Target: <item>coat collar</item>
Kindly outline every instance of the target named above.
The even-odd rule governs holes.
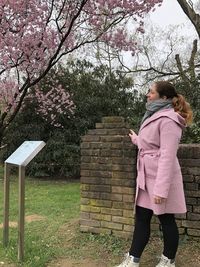
[[[185,128],[185,119],[180,115],[176,112],[175,112],[173,108],[169,108],[171,109],[164,109],[154,113],[152,116],[145,120],[143,124],[141,126],[139,131],[140,131],[146,126],[153,121],[154,121],[162,117],[167,117],[171,119],[176,122],[176,123],[180,125],[181,128]]]

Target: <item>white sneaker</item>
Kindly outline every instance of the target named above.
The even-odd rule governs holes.
[[[116,267],[139,267],[139,263],[137,263],[133,262],[134,257],[130,255],[129,254],[128,252],[125,256],[125,258],[123,262],[119,265],[115,266]]]
[[[155,266],[158,267],[175,267],[175,262],[171,263],[171,260],[166,257],[167,256],[162,255],[160,259],[160,262]]]

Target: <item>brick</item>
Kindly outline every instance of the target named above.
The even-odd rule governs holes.
[[[196,167],[200,166],[200,159],[180,159],[179,161],[181,165],[185,166],[186,167]]]
[[[196,175],[195,178],[195,182],[199,184],[200,182],[200,175]]]
[[[86,177],[90,176],[90,171],[88,170],[81,170],[81,174],[80,172],[81,176],[86,176]]]
[[[81,149],[86,149],[90,148],[90,143],[82,142],[80,146],[81,146]]]
[[[194,176],[192,175],[183,175],[183,181],[186,182],[193,182],[194,180]]]
[[[200,213],[200,206],[193,206],[193,212],[196,213]],[[200,222],[199,223],[200,225]]]
[[[90,216],[91,219],[103,221],[109,221],[110,223],[111,219],[111,215],[104,214],[98,213],[91,213]]]
[[[118,150],[114,149],[113,150],[109,149],[101,149],[100,157],[101,156],[106,157],[110,157],[114,156],[117,157],[115,156],[122,157],[123,153],[123,152],[122,150]]]
[[[125,195],[124,193],[123,197],[123,201],[126,202],[134,202],[134,198],[136,198],[132,195]]]
[[[88,212],[80,212],[80,218],[83,219],[89,219],[90,217],[90,213]]]
[[[181,227],[182,228],[178,228],[179,234],[182,235],[186,233],[186,229]]]
[[[112,173],[112,178],[115,179],[125,179],[123,178],[128,179],[134,179],[135,176],[133,171],[131,172],[114,171]]]
[[[133,218],[129,218],[116,216],[112,216],[112,221],[115,222],[129,225],[133,225],[134,221]]]
[[[101,213],[109,214],[118,216],[122,216],[123,212],[123,211],[119,209],[107,208],[101,208]]]
[[[81,204],[86,205],[88,205],[90,203],[90,199],[86,198],[81,198],[81,202],[80,200]]]
[[[113,202],[113,203],[112,207],[116,209],[122,209],[133,210],[134,206],[134,203],[132,202],[133,203],[129,202],[124,203],[122,202]]]
[[[196,191],[192,190],[191,191],[187,190],[186,189],[185,194],[187,197],[200,197],[200,191]]]
[[[112,193],[111,196],[111,200],[118,201],[122,201],[122,194],[118,194]]]
[[[121,158],[113,156],[112,159],[112,163],[114,164],[129,165],[134,165],[135,169],[136,167],[136,160],[134,158],[126,157]]]
[[[192,229],[188,228],[187,230],[187,234],[190,236],[195,236],[200,237],[200,230],[196,229]]]
[[[181,171],[183,175],[188,175],[189,173],[189,169],[190,168],[181,166]]]
[[[112,207],[115,209],[123,209],[124,207],[124,203],[122,202],[113,202]]]
[[[108,228],[118,230],[122,230],[123,226],[123,225],[119,223],[111,222],[101,221],[101,227],[106,228]]]
[[[131,232],[132,234],[133,230],[133,226],[129,225],[124,225],[123,230],[126,232]]]
[[[192,212],[193,210],[193,206],[191,205],[187,205],[187,211]]]
[[[106,116],[102,118],[102,123],[124,123],[124,118],[120,116]]]
[[[181,144],[180,146],[179,144],[178,157],[182,158],[186,158],[195,159],[195,158],[199,159],[200,157],[200,148],[199,144]]]
[[[125,123],[103,123],[103,128],[105,129],[109,129],[122,128],[126,128],[127,124]]]
[[[122,186],[135,188],[136,182],[134,179],[111,179],[111,185],[116,186]]]
[[[87,133],[87,135],[107,135],[107,130],[105,129],[92,129],[93,130],[89,130]]]
[[[187,219],[190,220],[199,220],[200,222],[200,214],[196,213],[194,213],[188,212],[187,215]]]
[[[200,229],[200,222],[198,221],[183,220],[182,222],[182,226],[187,228]]]
[[[176,218],[176,222],[178,227],[182,227],[182,219],[180,218],[181,219]]]
[[[108,200],[102,200],[92,199],[91,198],[90,203],[92,206],[103,207],[111,207],[112,206],[112,202]]]
[[[185,183],[184,186],[185,189],[188,190],[198,190],[198,184],[194,183]]]
[[[120,142],[122,142],[123,136],[122,135],[110,136],[106,136],[108,135],[104,136],[101,136],[100,138],[101,142],[117,142],[121,143],[120,150],[123,146],[121,145],[124,145]]]
[[[104,128],[104,127],[103,123],[96,123],[95,125],[96,129],[100,129]]]
[[[100,195],[100,199],[105,200],[111,200],[111,194],[109,193],[102,193],[101,191]]]
[[[133,195],[134,191],[133,188],[126,187],[116,186],[112,186],[112,192],[115,193],[128,194]]]
[[[186,195],[186,203],[189,204],[197,204],[197,199],[196,198],[188,197]]]
[[[193,167],[188,169],[188,174],[196,175],[200,174],[200,167]]]
[[[134,158],[135,156],[135,151],[131,149],[128,149],[123,151],[123,156],[125,157]]]
[[[87,163],[91,161],[91,157],[89,156],[82,156],[81,159],[81,163],[85,163],[83,162]]]
[[[176,214],[175,218],[176,216],[176,219],[186,219],[186,214]]]
[[[127,135],[129,131],[128,129],[124,128],[117,128],[113,129],[107,129],[107,134],[110,135]]]
[[[83,171],[85,172],[80,172],[85,175],[86,173],[86,178],[85,176],[81,176],[81,183],[90,184],[99,184],[100,180],[99,177],[89,177],[90,173],[90,171]],[[88,178],[87,176],[88,174]]]
[[[90,176],[97,177],[111,178],[112,176],[112,172],[110,171],[102,171],[94,170],[96,171],[92,170],[88,173],[90,173]]]
[[[133,173],[135,168],[134,167],[136,166],[130,165],[124,165],[118,164],[120,165],[114,164],[112,166],[112,170],[115,171],[125,172],[129,172]]]
[[[134,216],[134,214],[132,210],[123,210],[123,217],[133,218]]]
[[[111,192],[111,186],[107,185],[90,185],[90,190],[96,192]]]
[[[91,163],[107,164],[112,164],[112,158],[108,157],[101,157],[97,156],[99,157],[91,156]]]
[[[81,152],[81,156],[99,156],[100,154],[100,149],[82,149]]]
[[[133,210],[134,206],[134,203],[132,202],[128,203],[128,202],[124,203],[123,204],[124,209],[128,209]]]
[[[95,142],[100,141],[100,136],[92,135],[86,135],[81,138],[83,144],[84,141],[85,142]]]
[[[100,192],[95,192],[85,191],[81,191],[81,197],[83,198],[87,198],[92,199],[90,198],[100,199],[101,197]]]
[[[107,144],[100,142],[91,142],[90,145],[91,149],[95,149],[110,148],[111,147],[111,143],[107,143]]]
[[[100,213],[101,212],[101,208],[99,207],[90,206],[90,212],[93,213]]]
[[[90,210],[90,206],[86,205],[80,205],[80,210],[83,212],[90,212],[91,208]]]
[[[80,185],[80,189],[84,191],[89,191],[90,189],[90,185],[88,184],[83,184],[83,183]]]

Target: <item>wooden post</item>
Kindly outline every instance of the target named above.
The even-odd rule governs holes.
[[[24,256],[24,214],[25,190],[25,167],[23,166],[19,166],[19,213],[18,230],[18,260],[21,261],[23,260]]]
[[[9,235],[9,187],[10,189],[9,181],[9,174],[10,170],[9,168],[9,164],[5,163],[4,168],[4,212],[3,217],[4,215],[3,224],[3,246],[7,246],[8,245]]]

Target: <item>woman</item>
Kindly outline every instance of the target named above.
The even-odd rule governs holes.
[[[155,267],[175,267],[175,257],[178,247],[179,235],[177,226],[175,219],[174,214],[186,212],[186,206],[183,188],[182,176],[179,163],[176,155],[180,138],[181,140],[182,131],[192,120],[192,112],[190,107],[182,95],[176,93],[174,86],[170,83],[166,81],[158,81],[152,85],[147,95],[146,112],[142,120],[138,136],[131,129],[129,135],[133,144],[138,145],[139,153],[138,151],[137,172],[138,170],[135,204],[135,225],[132,243],[130,250],[125,259],[118,267],[138,267],[141,255],[149,239],[150,233],[150,222],[153,214],[157,215],[162,227],[164,243],[164,249],[160,261]]]

